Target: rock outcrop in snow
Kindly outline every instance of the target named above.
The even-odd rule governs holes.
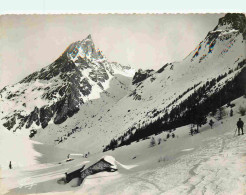
[[[136,84],[140,82],[141,82],[151,76],[154,72],[154,70],[145,70],[139,69],[135,74],[133,78],[132,84]]]
[[[246,21],[245,14],[231,13],[229,13],[225,15],[225,17],[219,19],[219,22],[215,30],[221,29],[225,30],[226,29],[230,30],[232,29],[239,30],[239,32],[243,34],[245,40],[246,38]]]

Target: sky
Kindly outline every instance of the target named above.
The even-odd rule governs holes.
[[[158,69],[168,62],[179,61],[186,57],[205,37],[209,31],[214,29],[218,22],[219,18],[224,16],[224,14],[130,14],[126,15],[120,14],[95,14],[85,15],[80,14],[76,15],[4,15],[0,16],[0,88],[17,82],[32,73],[50,64],[59,57],[68,46],[73,42],[85,39],[90,33],[95,44],[96,48],[100,49],[109,61],[115,61],[125,65],[129,65],[136,69]]]

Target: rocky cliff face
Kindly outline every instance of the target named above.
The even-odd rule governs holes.
[[[222,29],[228,29],[228,30],[232,29],[239,30],[239,32],[243,34],[245,40],[246,38],[246,21],[245,14],[231,13],[229,13],[225,15],[225,17],[220,18],[219,21],[218,25],[216,26],[215,30]]]
[[[154,70],[145,70],[139,69],[135,74],[133,78],[132,84],[136,84],[141,82],[151,76],[154,72]]]
[[[90,35],[86,39],[72,43],[58,59],[48,66],[28,76],[18,83],[11,86],[7,86],[0,91],[1,102],[0,105],[0,113],[1,122],[7,129],[15,131],[18,129],[27,128],[36,128],[40,127],[44,128],[50,123],[61,124],[69,117],[73,116],[80,109],[80,105],[89,100],[99,98],[101,92],[108,88],[109,81],[113,78],[115,74],[122,74],[129,77],[133,76],[134,72],[129,66],[123,66],[115,62],[111,63],[102,55],[101,51],[95,49],[95,46]]]

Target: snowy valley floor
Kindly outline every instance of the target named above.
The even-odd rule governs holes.
[[[193,136],[189,135],[189,125],[175,130],[176,137],[168,139],[153,147],[149,147],[150,139],[142,141],[101,154],[97,154],[91,155],[88,159],[83,158],[68,162],[64,161],[69,151],[65,151],[58,148],[51,150],[50,146],[34,143],[33,151],[29,153],[37,160],[32,165],[28,165],[10,170],[2,168],[0,175],[0,185],[1,193],[10,195],[13,194],[75,194],[196,194],[246,194],[246,135],[234,136],[236,122],[240,116],[236,112],[233,117],[226,116],[222,121],[217,121],[212,130],[208,125],[204,125],[201,129],[201,133]],[[71,187],[71,183],[64,185],[56,183],[58,179],[62,178],[67,170],[88,162],[95,162],[104,155],[109,155],[114,156],[117,161],[118,171],[111,173],[103,172],[87,177],[81,186],[77,187]],[[156,140],[159,138],[166,138],[166,132],[156,136]],[[235,100],[236,104],[240,101],[240,105],[245,104],[246,99]],[[241,118],[246,123],[246,116]],[[0,162],[3,162],[3,157],[1,157]]]

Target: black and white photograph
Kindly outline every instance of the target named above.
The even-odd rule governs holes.
[[[0,14],[0,194],[11,195],[68,195],[72,194],[109,195],[172,195],[229,194],[233,195],[246,194],[246,133],[245,129],[246,117],[246,13],[177,13],[141,14],[135,13],[93,14]]]

